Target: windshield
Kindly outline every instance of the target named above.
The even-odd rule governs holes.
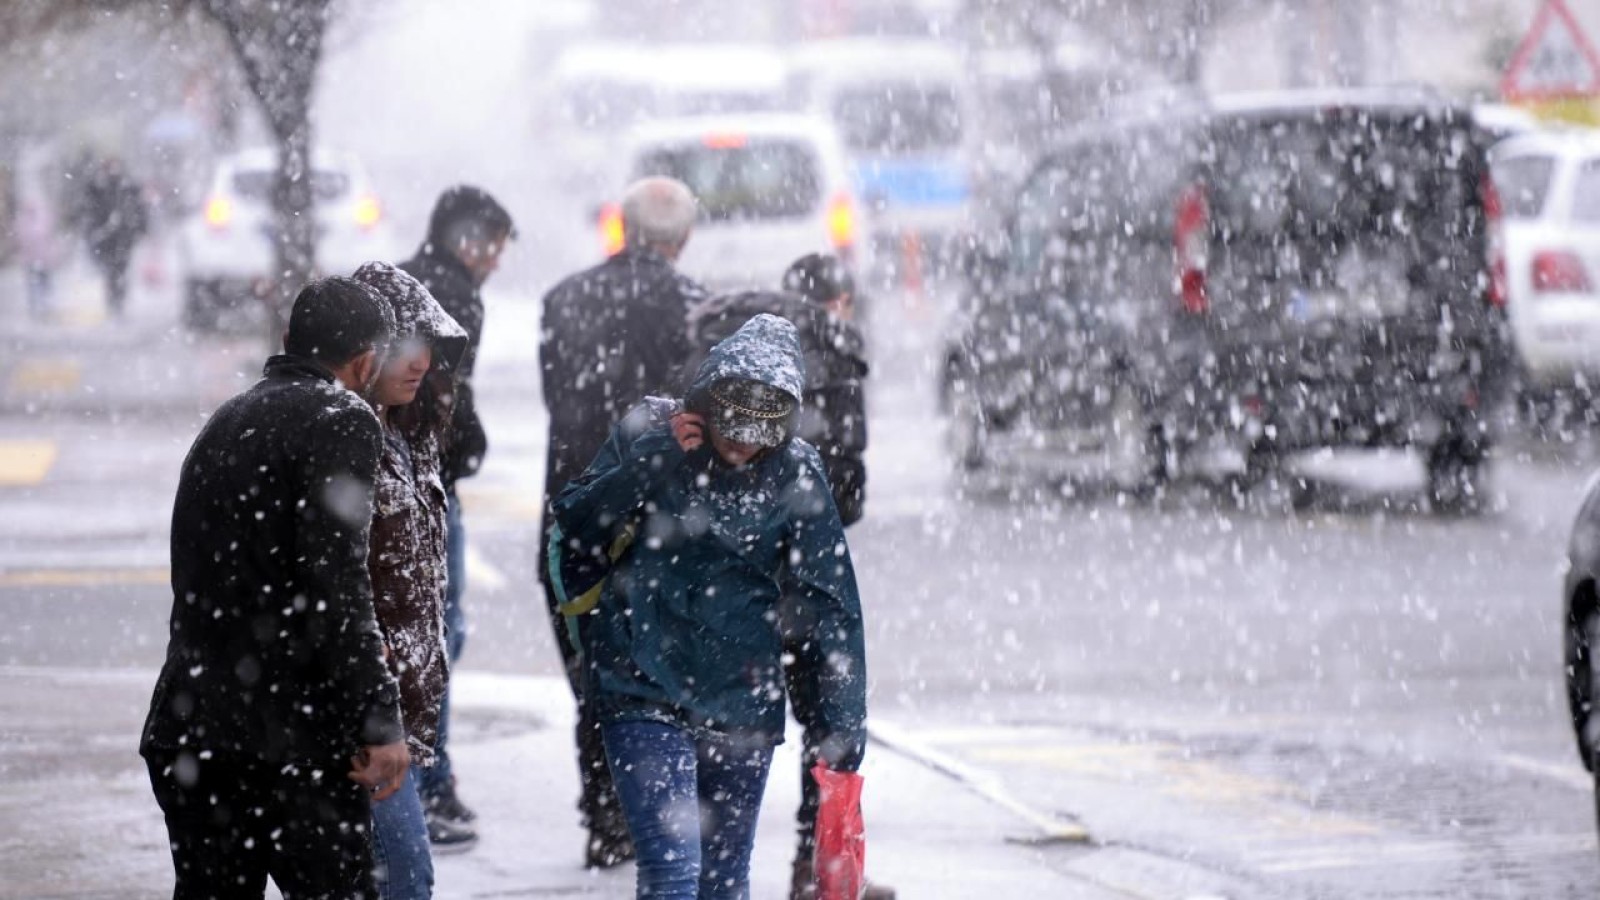
[[[753,140],[733,146],[690,145],[657,150],[643,157],[635,174],[639,177],[659,175],[675,178],[687,185],[699,201],[703,219],[713,221],[771,219],[807,215],[820,204],[821,182],[816,160],[810,149],[798,142],[779,140]]]
[[[961,117],[955,92],[947,86],[931,86],[908,83],[894,84],[886,83],[841,91],[834,100],[833,117],[848,149],[878,152],[899,153],[948,148],[958,144],[961,137]]]

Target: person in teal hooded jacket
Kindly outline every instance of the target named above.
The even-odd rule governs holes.
[[[859,597],[844,531],[817,450],[792,434],[806,379],[795,326],[776,316],[760,314],[711,351],[683,402],[649,398],[616,426],[595,461],[552,505],[565,558],[577,561],[568,574],[610,568],[596,608],[581,619],[587,673],[618,794],[638,853],[638,895],[659,898],[748,897],[748,869],[757,815],[773,747],[782,740],[786,710],[777,609],[786,592],[802,599],[826,669],[821,681],[822,761],[835,770],[852,771],[860,764],[865,742],[865,655]],[[613,566],[608,556],[626,544]]]

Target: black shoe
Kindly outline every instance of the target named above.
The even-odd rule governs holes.
[[[598,831],[590,831],[585,850],[585,867],[592,869],[608,869],[632,861],[635,857],[635,850],[630,837],[625,834],[620,835]]]
[[[428,812],[425,817],[432,852],[437,855],[446,855],[465,852],[475,846],[478,841],[478,834],[468,825],[452,821]]]
[[[442,788],[439,792],[424,798],[424,807],[429,814],[457,824],[468,824],[478,819],[476,813],[461,802],[452,783]]]

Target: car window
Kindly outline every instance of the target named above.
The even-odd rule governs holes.
[[[311,188],[314,200],[323,203],[338,201],[350,192],[350,178],[345,173],[324,170],[312,171]],[[268,171],[238,171],[233,176],[232,187],[235,194],[242,198],[265,202],[269,200],[271,189],[275,174]]]
[[[941,85],[921,85],[913,83],[883,83],[841,90],[834,98],[833,117],[846,146],[852,150],[897,153],[947,148],[958,144],[961,136],[961,119],[958,101],[953,88]]]
[[[1494,179],[1506,216],[1515,219],[1537,218],[1544,207],[1551,184],[1555,163],[1553,157],[1542,155],[1525,155],[1499,159],[1493,165]]]
[[[1579,170],[1573,197],[1573,221],[1586,224],[1600,224],[1600,159],[1593,159],[1584,163]]]
[[[1315,242],[1325,235],[1403,234],[1419,223],[1437,224],[1465,206],[1462,173],[1469,144],[1457,130],[1423,114],[1379,113],[1357,109],[1283,118],[1236,117],[1217,120],[1207,152],[1211,173],[1209,184],[1213,226],[1235,236],[1274,238],[1285,235]]]
[[[748,140],[729,135],[700,144],[657,149],[642,157],[635,173],[637,177],[666,176],[684,182],[698,199],[702,217],[709,221],[754,220],[803,216],[817,208],[821,200],[821,176],[815,155],[804,142],[774,139]]]

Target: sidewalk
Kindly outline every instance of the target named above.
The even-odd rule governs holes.
[[[0,839],[0,898],[156,898],[170,895],[171,875],[162,826],[135,748],[154,673],[134,671],[12,668],[0,668]],[[472,852],[436,860],[438,898],[570,897],[627,898],[633,895],[632,868],[592,874],[579,866],[583,838],[573,807],[577,789],[571,741],[572,705],[565,683],[557,679],[491,675],[467,671],[457,681],[456,763],[463,795],[479,812],[482,840]],[[1033,834],[1032,825],[928,767],[875,743],[864,767],[869,873],[907,898],[1049,897],[1094,899],[1131,896],[1070,871],[1070,863],[1098,853],[1088,848],[1014,843]],[[763,811],[753,869],[753,898],[783,898],[793,845],[792,814],[798,799],[798,764],[792,736],[776,757]]]

